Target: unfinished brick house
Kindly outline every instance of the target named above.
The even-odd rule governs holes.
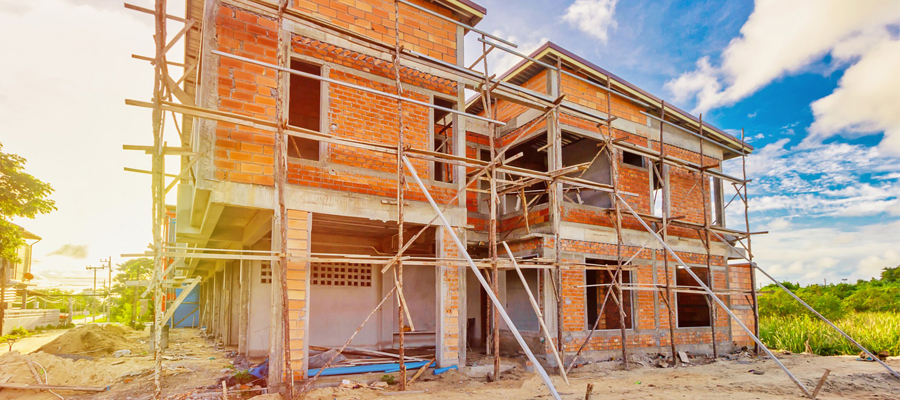
[[[465,34],[475,32],[495,52],[513,44],[473,28],[487,11],[468,0],[292,0],[281,13],[275,2],[263,0],[187,0],[183,85],[169,78],[168,90],[178,102],[160,101],[156,108],[181,114],[182,166],[191,178],[179,180],[173,233],[164,254],[173,264],[175,280],[191,279],[199,289],[201,323],[209,334],[247,356],[268,357],[275,372],[284,356],[297,381],[312,375],[308,357],[322,348],[340,348],[351,336],[353,348],[391,352],[411,350],[441,367],[464,364],[472,353],[515,354],[522,350],[513,333],[519,331],[530,349],[555,366],[554,349],[570,357],[585,343],[581,358],[621,357],[624,348],[636,354],[666,352],[675,348],[692,351],[724,351],[753,342],[732,317],[721,311],[678,260],[683,260],[751,330],[754,324],[750,269],[731,266],[726,261],[739,255],[721,242],[750,235],[724,227],[723,182],[744,182],[721,173],[721,162],[748,154],[753,148],[550,42],[496,80],[470,68],[463,58]],[[497,312],[472,268],[476,266],[489,276],[503,309]],[[500,242],[508,243],[528,285],[522,285]],[[533,294],[550,334],[543,331],[527,294]],[[661,234],[674,255],[662,246],[642,223]],[[517,330],[497,318],[504,310]],[[480,94],[467,102],[465,88]],[[435,218],[437,205],[447,222]]]

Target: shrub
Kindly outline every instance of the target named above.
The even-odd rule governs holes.
[[[885,312],[895,310],[900,304],[900,286],[873,286],[869,285],[857,291],[846,299],[847,306],[857,311],[881,311]]]
[[[25,336],[29,335],[29,331],[24,328],[20,326],[19,326],[10,331],[10,335],[19,336]]]

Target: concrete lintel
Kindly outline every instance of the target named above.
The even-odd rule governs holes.
[[[285,192],[286,208],[339,216],[360,217],[383,221],[396,221],[396,204],[382,204],[382,200],[390,200],[386,197],[292,185],[288,185]],[[210,202],[245,207],[264,209],[271,209],[274,203],[274,187],[239,183],[224,181],[215,182]],[[409,223],[418,224],[427,224],[435,215],[427,203],[412,201],[405,209],[404,220]],[[454,226],[462,226],[466,224],[464,207],[452,206],[445,214]]]
[[[563,220],[560,227],[560,234],[562,239],[607,243],[616,243],[615,228],[582,224]],[[652,237],[649,232],[623,229],[623,241],[625,245],[639,247],[646,243],[646,249],[661,250],[662,246]],[[705,254],[706,250],[701,240],[669,236],[669,244],[674,250],[693,253]],[[713,256],[726,256],[726,246],[717,242],[712,242],[710,251]]]

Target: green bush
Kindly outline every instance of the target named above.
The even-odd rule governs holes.
[[[874,286],[870,285],[856,291],[856,292],[846,298],[847,305],[857,311],[873,311],[880,312],[895,311],[900,304],[900,286],[891,285],[887,286]]]
[[[20,326],[17,327],[10,331],[10,335],[22,336],[26,336],[29,335],[29,331],[24,328]]]

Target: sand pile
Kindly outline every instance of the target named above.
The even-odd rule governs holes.
[[[108,358],[103,361],[73,360],[40,352],[27,355],[23,355],[15,351],[0,356],[0,381],[8,380],[8,383],[37,384],[26,363],[26,357],[31,357],[42,380],[48,377],[50,385],[86,386],[104,387],[121,381],[122,377],[131,374],[137,374],[152,367],[152,360],[130,360],[126,362],[114,365],[116,359]],[[0,400],[23,398],[44,399],[56,399],[56,397],[46,392],[24,391],[5,389],[0,392]]]
[[[125,337],[126,329],[118,326],[109,325],[105,328],[92,324],[87,324],[71,330],[60,336],[51,342],[41,347],[38,351],[53,354],[61,354],[84,355],[95,357],[105,356],[122,349],[130,349],[134,346]]]

